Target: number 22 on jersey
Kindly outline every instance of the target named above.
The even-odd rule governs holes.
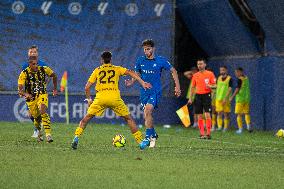
[[[103,84],[107,84],[108,82],[108,84],[112,83],[115,84],[115,80],[114,79],[115,75],[115,71],[113,70],[109,70],[107,71],[103,70],[99,72],[99,83]]]

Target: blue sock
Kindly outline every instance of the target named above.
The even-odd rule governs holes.
[[[73,140],[73,141],[78,142],[79,140],[79,139],[76,135]]]
[[[145,138],[148,139],[150,139],[151,136],[155,136],[156,134],[155,129],[153,128],[147,128],[146,130],[146,134]]]

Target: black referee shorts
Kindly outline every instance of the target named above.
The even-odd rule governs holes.
[[[194,102],[195,114],[203,114],[203,112],[208,112],[210,113],[212,109],[211,104],[211,93],[206,93],[208,94],[196,94]]]

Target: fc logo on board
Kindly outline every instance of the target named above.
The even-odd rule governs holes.
[[[17,120],[21,122],[30,121],[31,121],[28,114],[26,102],[24,98],[21,98],[17,99],[17,100],[14,105],[13,112],[14,110],[14,115]]]

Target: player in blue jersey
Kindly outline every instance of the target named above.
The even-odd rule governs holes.
[[[32,45],[28,50],[28,58],[29,60],[31,56],[32,57],[37,61],[39,66],[47,66],[47,64],[45,62],[38,59],[38,47],[36,45]],[[39,131],[35,126],[34,128],[34,132],[32,136],[30,137],[37,138],[38,138]],[[26,68],[30,66],[29,65],[28,61],[22,64],[22,71],[26,69]],[[29,116],[32,121],[33,122],[34,122],[34,118],[33,117],[30,113],[29,108],[28,110],[28,105],[27,107],[27,111]]]
[[[167,59],[161,56],[158,56],[154,54],[155,49],[153,40],[149,39],[145,39],[142,43],[143,50],[145,55],[138,58],[135,66],[135,70],[141,77],[144,81],[150,83],[152,86],[152,88],[146,90],[142,88],[140,90],[140,99],[142,107],[144,111],[144,115],[146,131],[146,135],[144,140],[140,144],[140,149],[144,149],[149,146],[154,148],[156,140],[158,137],[153,125],[153,119],[152,114],[154,109],[157,108],[162,94],[161,75],[162,70],[170,70],[175,84],[175,94],[178,98],[181,93],[179,81],[178,77],[177,72],[172,66]],[[134,79],[124,81],[127,86],[131,86],[135,81]]]
[[[43,61],[38,59],[38,47],[34,45],[33,45],[29,48],[28,53],[28,57],[35,57],[37,61],[39,66],[47,66],[47,64]],[[26,63],[25,61],[22,65],[22,70],[25,70],[28,66],[29,68],[29,65],[28,60]]]

